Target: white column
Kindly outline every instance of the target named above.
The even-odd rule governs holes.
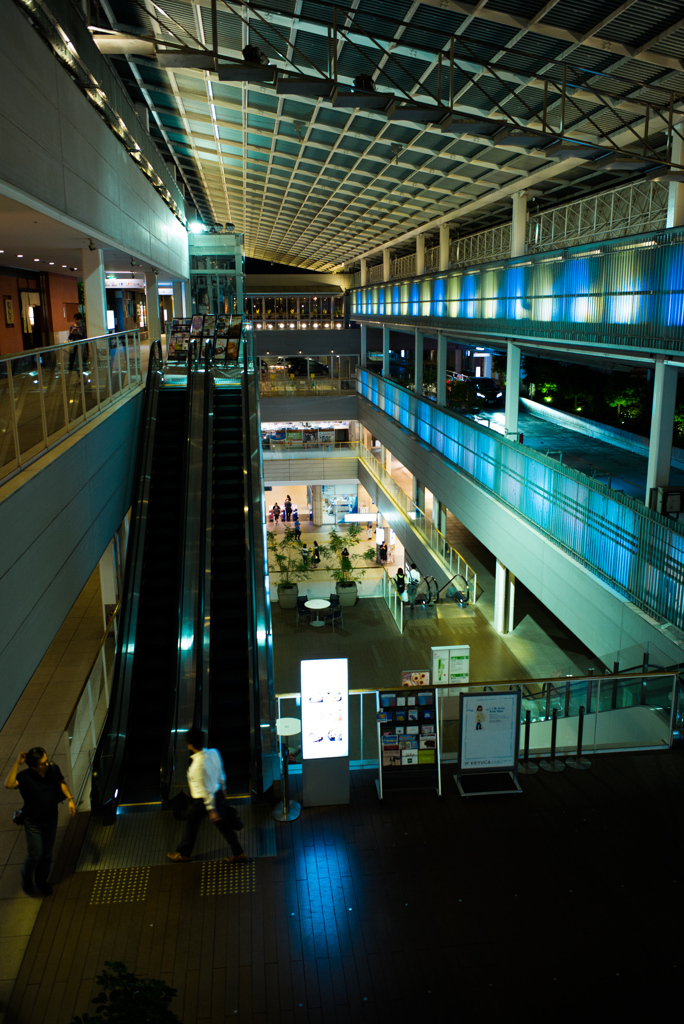
[[[161,328],[159,314],[159,300],[157,286],[157,275],[153,272],[145,272],[146,296],[147,320],[149,340],[150,344],[161,338]]]
[[[382,373],[383,377],[389,377],[390,369],[390,329],[387,325],[382,327],[383,333],[382,350],[383,354],[382,361]]]
[[[507,569],[497,558],[495,570],[495,595],[494,618],[494,627],[497,632],[502,634],[507,632],[508,622],[508,618],[506,614],[507,580]]]
[[[390,261],[391,253],[389,248],[383,249],[383,281],[387,283],[390,279]]]
[[[513,632],[515,624],[514,621],[515,599],[516,578],[509,570],[508,575],[507,598],[507,632]]]
[[[437,528],[442,535],[446,538],[447,520],[447,508],[443,503],[435,499],[433,506],[433,520]]]
[[[366,258],[361,258],[360,263],[361,283],[361,287],[365,287],[367,284],[367,262]]]
[[[184,281],[173,281],[173,307],[174,317],[183,317],[187,316],[186,309],[186,290]]]
[[[515,257],[523,255],[526,250],[527,220],[527,194],[524,190],[514,194],[513,198],[512,207],[511,246],[511,257]]]
[[[439,331],[437,338],[437,385],[436,402],[438,406],[446,406],[446,385],[447,363],[447,337]]]
[[[654,488],[666,486],[669,482],[677,382],[677,369],[658,360],[655,365],[655,372],[652,413],[645,501],[651,507],[651,493]]]
[[[414,344],[415,348],[414,357],[414,362],[415,394],[422,395],[423,391],[423,370],[424,348],[424,336],[418,329],[414,329]]]
[[[367,326],[364,322],[360,327],[361,333],[361,341],[360,364],[361,367],[365,367],[367,362]]]
[[[439,270],[444,271],[448,269],[449,263],[449,243],[450,239],[449,224],[440,225],[439,246]]]
[[[684,183],[678,182],[669,182],[666,228],[677,227],[684,225]],[[676,133],[673,138],[672,151],[672,163],[680,164],[684,163],[684,140]]]
[[[425,234],[423,233],[416,236],[416,274],[423,274],[425,270]]]
[[[518,441],[518,419],[521,352],[519,347],[509,342],[507,346],[507,358],[505,404],[505,436],[510,440]]]
[[[91,250],[87,248],[81,250],[81,262],[83,279],[85,306],[87,337],[100,337],[107,334],[106,299],[103,252],[99,249]]]
[[[99,570],[103,617],[103,626],[107,626],[107,611],[112,612],[118,600],[118,589],[114,545],[110,542],[99,562]]]

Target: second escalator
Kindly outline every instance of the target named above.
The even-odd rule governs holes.
[[[229,795],[248,795],[250,788],[250,705],[248,649],[248,582],[245,539],[242,389],[217,387],[214,394],[211,626],[210,668],[209,745],[220,750],[225,766]]]

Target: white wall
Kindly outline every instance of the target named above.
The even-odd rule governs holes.
[[[0,1],[0,192],[58,219],[80,234],[79,248],[91,236],[108,246],[119,247],[176,277],[188,277],[188,248],[186,231],[96,111],[11,0]]]

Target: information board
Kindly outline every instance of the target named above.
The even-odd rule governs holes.
[[[302,760],[341,757],[347,757],[349,748],[348,713],[348,662],[346,658],[331,659],[301,660],[300,671],[302,737]]]
[[[500,693],[489,692],[460,694],[460,740],[458,764],[458,774],[469,772],[516,771],[518,757],[521,698],[520,690]]]
[[[461,690],[457,684],[469,683],[469,666],[470,650],[469,645],[455,645],[453,646],[444,646],[432,647],[432,684],[447,684],[454,688],[448,691],[448,696],[460,696]]]

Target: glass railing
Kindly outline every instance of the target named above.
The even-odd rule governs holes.
[[[355,391],[356,387],[356,378],[334,379],[324,377],[307,380],[306,378],[284,378],[278,375],[273,374],[261,378],[259,385],[259,392],[261,397],[276,397],[284,395],[327,395]]]
[[[383,568],[382,581],[382,596],[387,605],[393,620],[397,626],[400,633],[403,633],[403,604],[401,596],[397,588],[395,581],[390,575],[387,569]]]
[[[556,755],[575,757],[578,747],[579,710],[583,707],[582,753],[596,754],[622,751],[665,750],[671,746],[682,719],[681,692],[677,673],[664,673],[635,677],[613,676],[528,682],[514,681],[438,686],[443,698],[438,702],[442,760],[455,761],[458,752],[459,726],[458,697],[460,693],[521,690],[520,756],[524,753],[526,713],[530,711],[530,755],[536,759],[551,754],[552,717],[555,708],[557,722]],[[349,691],[349,750],[351,767],[362,768],[378,761],[376,717],[381,690],[354,689]],[[301,695],[297,691],[277,694],[278,716],[301,720]],[[301,736],[299,732],[288,741],[290,767],[301,764]]]
[[[121,603],[119,600],[112,614],[84,682],[63,730],[61,764],[65,764],[70,791],[74,796],[77,807],[88,796],[87,789],[96,748],[105,724],[110,700]]]
[[[437,453],[444,468],[449,464],[463,476],[471,478],[592,572],[654,617],[684,628],[684,594],[680,568],[684,558],[684,524],[659,515],[636,500],[612,490],[583,473],[561,465],[557,461],[511,441],[374,374],[360,368],[357,381],[359,394]]]
[[[17,471],[137,387],[143,383],[139,332],[136,330],[18,353],[0,357],[0,478]]]

